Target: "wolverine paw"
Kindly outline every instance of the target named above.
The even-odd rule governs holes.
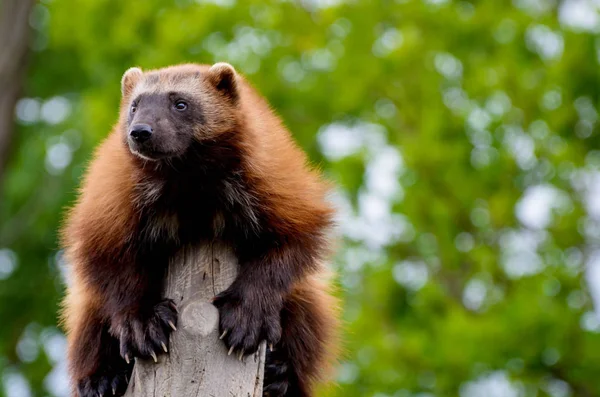
[[[289,385],[287,364],[283,363],[272,363],[265,366],[265,372],[263,386],[263,397],[281,397],[286,395]]]
[[[77,383],[77,389],[79,397],[94,397],[123,396],[127,388],[129,374],[129,370],[122,370],[118,371],[104,370],[84,378]]]
[[[128,363],[135,357],[139,357],[147,359],[151,358],[156,362],[158,361],[157,354],[168,352],[168,346],[169,336],[172,331],[176,330],[177,320],[177,309],[175,304],[171,299],[166,299],[157,304],[149,314],[129,313],[123,315],[114,320],[111,329],[111,333],[119,338],[120,344],[120,353],[123,358]]]
[[[275,351],[266,351],[263,384],[263,397],[291,397],[294,393],[291,389],[290,385],[293,374],[289,358],[285,354],[285,349],[276,348]],[[287,393],[290,390],[290,394]]]
[[[281,296],[267,291],[253,291],[249,293],[244,293],[244,289],[233,287],[214,297],[213,303],[220,312],[219,327],[220,337],[229,349],[230,356],[234,351],[241,361],[245,354],[252,354],[256,352],[262,340],[266,340],[271,347],[279,341],[281,333],[280,313],[283,305]]]

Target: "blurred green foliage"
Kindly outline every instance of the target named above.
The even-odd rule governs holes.
[[[95,145],[108,133],[117,116],[120,76],[130,66],[154,68],[176,63],[229,61],[247,77],[270,101],[314,161],[336,182],[335,202],[341,207],[339,221],[344,240],[336,261],[344,304],[346,354],[338,368],[339,385],[323,391],[322,396],[600,396],[600,324],[593,310],[595,249],[600,241],[600,157],[597,112],[600,90],[600,18],[592,1],[578,3],[580,14],[569,14],[574,1],[529,0],[495,1],[406,0],[402,1],[190,1],[47,0],[37,4],[29,21],[35,31],[23,100],[17,106],[17,126],[9,168],[4,176],[0,210],[0,366],[5,395],[12,396],[22,373],[34,395],[60,394],[60,375],[53,383],[47,374],[65,363],[47,342],[55,336],[58,304],[63,290],[56,233],[64,207],[73,200],[76,186]]]

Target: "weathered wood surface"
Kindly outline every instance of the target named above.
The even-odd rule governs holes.
[[[158,363],[148,360],[137,359],[126,395],[126,397],[197,397],[262,397],[262,390],[265,350],[265,342],[262,343],[258,353],[246,357],[241,361],[234,355],[228,356],[226,347],[218,336],[218,311],[210,302],[215,295],[228,287],[234,280],[237,270],[237,260],[231,252],[220,244],[210,244],[193,251],[182,252],[170,265],[164,296],[174,300],[178,304],[179,316],[177,330],[171,334],[169,349],[169,353],[160,356]]]

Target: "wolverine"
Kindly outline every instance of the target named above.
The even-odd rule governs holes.
[[[328,185],[308,160],[267,102],[229,63],[209,65],[185,64],[147,71],[131,67],[122,77],[119,121],[96,151],[86,173],[75,205],[69,210],[60,236],[71,275],[62,315],[68,338],[68,365],[73,397],[123,396],[135,357],[153,359],[168,352],[169,334],[177,330],[177,303],[162,295],[168,260],[183,248],[218,240],[229,247],[238,259],[238,274],[231,286],[212,300],[219,312],[219,333],[227,348],[239,355],[255,353],[263,339],[273,348],[267,350],[263,388],[265,396],[313,397],[314,387],[332,362],[338,321],[336,300],[331,294],[324,264],[330,253],[334,211],[327,199]]]

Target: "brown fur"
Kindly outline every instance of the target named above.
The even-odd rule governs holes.
[[[162,276],[169,256],[182,246],[218,238],[231,244],[240,259],[240,275],[226,292],[216,297],[215,304],[221,312],[221,331],[227,330],[226,344],[250,354],[264,338],[276,344],[272,362],[267,364],[276,374],[270,384],[265,378],[265,392],[272,396],[311,396],[313,386],[331,360],[336,324],[336,302],[327,292],[327,285],[318,280],[325,270],[321,264],[328,254],[332,210],[325,199],[327,187],[317,172],[308,166],[306,157],[264,99],[227,64],[218,64],[212,67],[205,65],[181,65],[144,73],[134,67],[123,76],[120,120],[98,149],[84,179],[78,201],[69,213],[62,235],[68,261],[71,265],[71,278],[63,314],[69,341],[69,368],[74,388],[83,397],[100,392],[122,394],[130,368],[120,356],[147,356],[168,338],[168,321],[176,321],[169,302],[162,301]],[[166,114],[174,120],[171,124],[153,115],[165,109],[145,109],[142,100],[138,114],[131,114],[132,101],[144,95],[154,95],[158,98],[173,92],[192,98],[189,114]],[[168,157],[149,161],[132,152],[134,143],[128,137],[131,122],[141,118],[154,125],[153,147],[170,152]],[[184,116],[194,120],[189,137],[184,137],[180,127]]]

